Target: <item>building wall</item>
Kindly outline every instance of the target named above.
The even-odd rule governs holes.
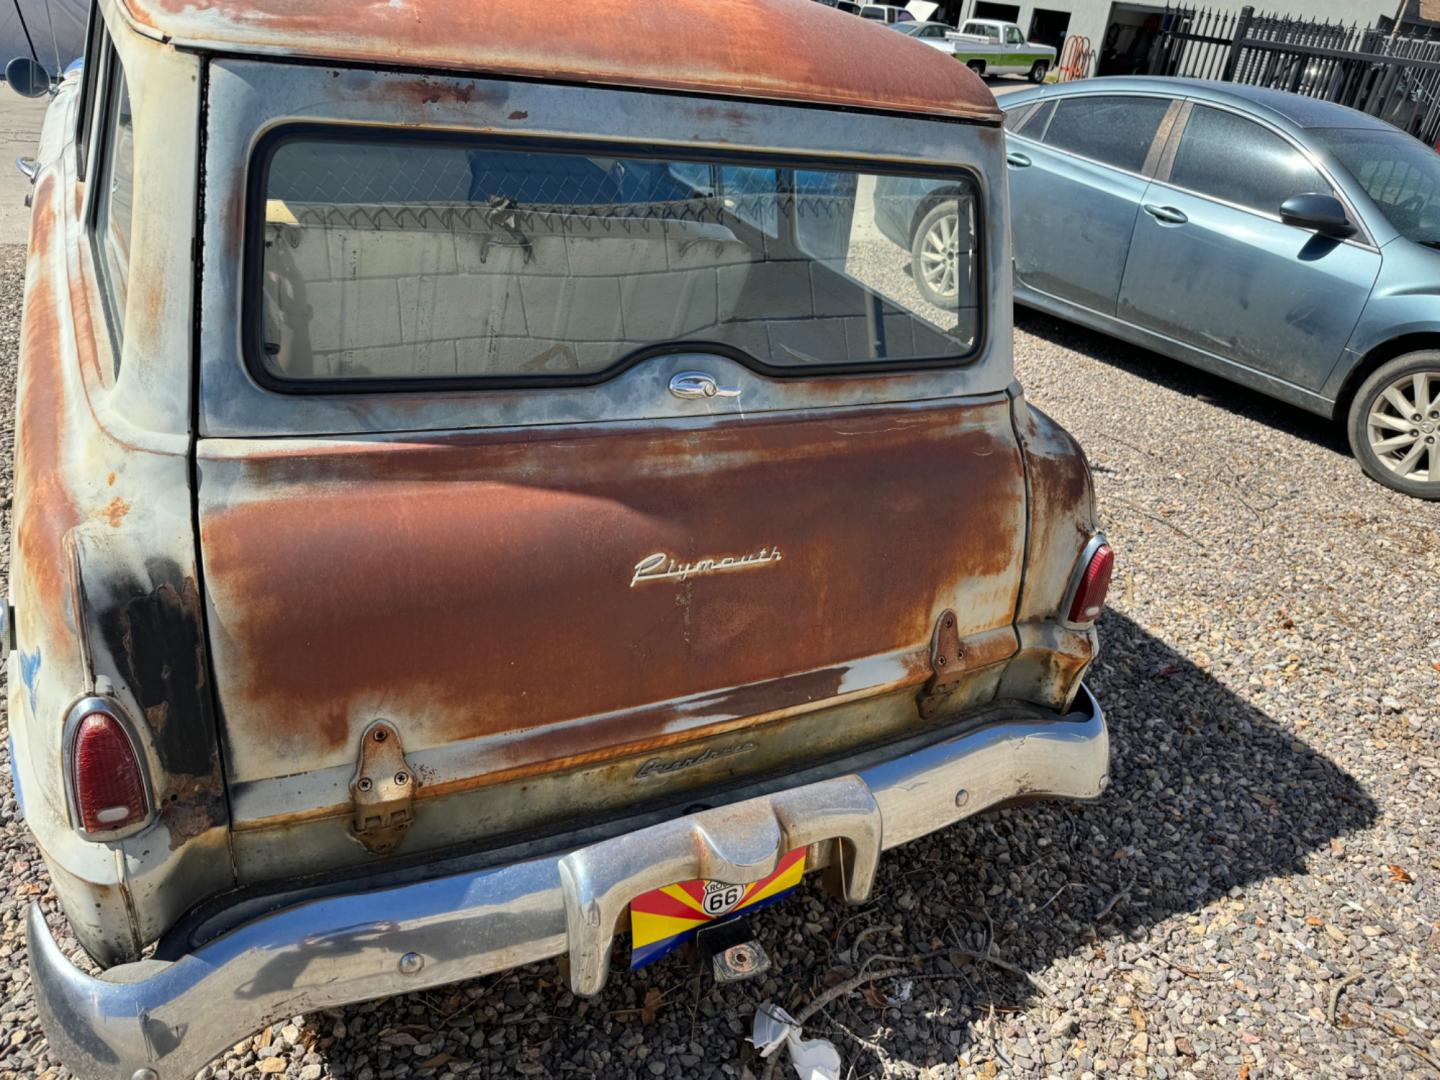
[[[1028,34],[1036,9],[1071,13],[1067,35],[1083,35],[1089,38],[1098,56],[1104,45],[1107,29],[1113,22],[1130,23],[1142,22],[1148,14],[1163,15],[1165,3],[1150,4],[1122,2],[1114,0],[1008,0],[1009,5],[1020,8],[1016,23]],[[1301,18],[1309,17],[1367,25],[1374,23],[1382,17],[1393,17],[1396,9],[1395,0],[1281,0],[1275,4],[1251,3],[1258,10],[1275,11]],[[944,6],[958,13],[961,20],[972,16],[978,3],[983,11],[987,0],[963,0]],[[1192,0],[1195,6],[1237,12],[1246,4],[1233,0]]]

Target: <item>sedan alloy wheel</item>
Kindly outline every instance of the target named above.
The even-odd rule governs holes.
[[[1351,406],[1349,431],[1352,450],[1371,477],[1397,490],[1424,498],[1440,499],[1440,352],[1427,351],[1399,357],[1380,366],[1360,387]]]
[[[952,201],[935,207],[924,217],[916,231],[912,248],[912,268],[916,283],[925,300],[935,306],[953,310],[958,307],[961,281],[961,254],[969,252],[970,239],[962,230],[962,222],[957,208]]]
[[[1440,389],[1440,372],[1421,371],[1398,379],[1387,386],[1373,404],[1367,419],[1367,434],[1372,449],[1380,461],[1403,478],[1417,482],[1440,481]]]

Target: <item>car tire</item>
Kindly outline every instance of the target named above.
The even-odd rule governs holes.
[[[1045,61],[1037,61],[1032,67],[1028,74],[1029,81],[1035,84],[1043,84],[1049,71],[1049,64]]]
[[[1348,432],[1351,449],[1368,476],[1391,489],[1420,499],[1440,500],[1440,351],[1428,350],[1403,355],[1381,365],[1364,381],[1354,396],[1348,415]]]
[[[911,252],[912,276],[923,299],[934,306],[953,311],[959,308],[959,250],[961,222],[955,202],[951,200],[934,207],[922,218],[912,237]],[[945,287],[944,267],[947,263],[951,267],[950,288]]]
[[[986,66],[985,61],[976,60],[971,60],[967,62],[967,67],[978,75],[983,78],[985,74]]]

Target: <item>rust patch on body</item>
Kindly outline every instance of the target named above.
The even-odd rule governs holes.
[[[103,509],[102,514],[111,528],[119,528],[130,511],[129,504],[122,498],[117,496]]]
[[[221,506],[201,487],[202,548],[216,624],[226,627],[215,647],[229,740],[240,756],[252,745],[310,766],[343,751],[368,721],[394,720],[415,748],[527,731],[524,762],[495,761],[496,768],[574,760],[574,733],[545,727],[584,717],[605,727],[604,745],[645,749],[690,739],[704,717],[758,716],[836,697],[853,661],[909,650],[925,651],[938,610],[954,605],[971,633],[1009,624],[1019,585],[1024,500],[1021,467],[1004,403],[920,409],[881,408],[670,429],[641,424],[353,442],[207,462],[216,489],[244,495]],[[690,559],[754,551],[778,545],[785,559],[759,568],[683,581],[631,584],[636,563],[658,552]],[[687,698],[728,688],[728,699],[697,715]]]
[[[184,777],[160,795],[159,818],[170,834],[169,848],[173,851],[189,841],[228,821],[228,811],[224,791],[218,775],[203,777]]]
[[[950,57],[892,31],[820,5],[782,0],[670,0],[666,3],[609,5],[601,13],[587,0],[551,0],[538,20],[531,0],[412,0],[401,4],[339,0],[227,0],[199,5],[190,0],[125,0],[132,19],[179,43],[233,54],[259,49],[284,55],[392,66],[396,63],[490,75],[842,105],[998,122],[1001,114],[984,82]],[[785,48],[756,47],[766,41],[785,41]]]
[[[1081,552],[1096,529],[1092,483],[1086,458],[1073,437],[1044,413],[1029,406],[1023,399],[1016,401],[1017,427],[1025,457],[1029,489],[1031,526],[1024,595],[1019,613],[1019,620],[1054,619],[1064,614],[1059,611]]]
[[[65,554],[65,537],[83,519],[72,494],[65,484],[63,432],[66,411],[62,365],[65,352],[53,288],[48,277],[38,273],[26,297],[17,414],[15,505],[15,538],[18,551],[17,568],[26,578],[30,591],[21,610],[27,620],[37,620],[48,650],[65,644],[74,649],[74,627],[66,624],[66,612],[73,618],[69,559]],[[41,205],[37,203],[36,231],[47,227]]]

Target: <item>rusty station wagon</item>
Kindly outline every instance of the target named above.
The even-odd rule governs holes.
[[[1024,399],[1012,371],[1010,251],[1001,112],[974,73],[903,35],[797,0],[631,2],[532,18],[523,0],[408,0],[357,7],[339,0],[99,0],[83,70],[66,78],[50,106],[38,158],[19,381],[8,697],[17,791],[74,934],[106,974],[92,978],[63,955],[38,906],[27,921],[35,991],[50,1044],[79,1077],[180,1078],[272,1019],[562,957],[575,993],[596,995],[612,972],[714,931],[817,870],[851,903],[866,900],[884,851],[1000,804],[1032,797],[1095,798],[1107,784],[1107,727],[1084,685],[1113,556],[1097,528],[1088,467],[1074,440]],[[922,298],[909,265],[922,254],[951,262],[943,305]],[[918,234],[909,250],[875,227],[899,206]]]

